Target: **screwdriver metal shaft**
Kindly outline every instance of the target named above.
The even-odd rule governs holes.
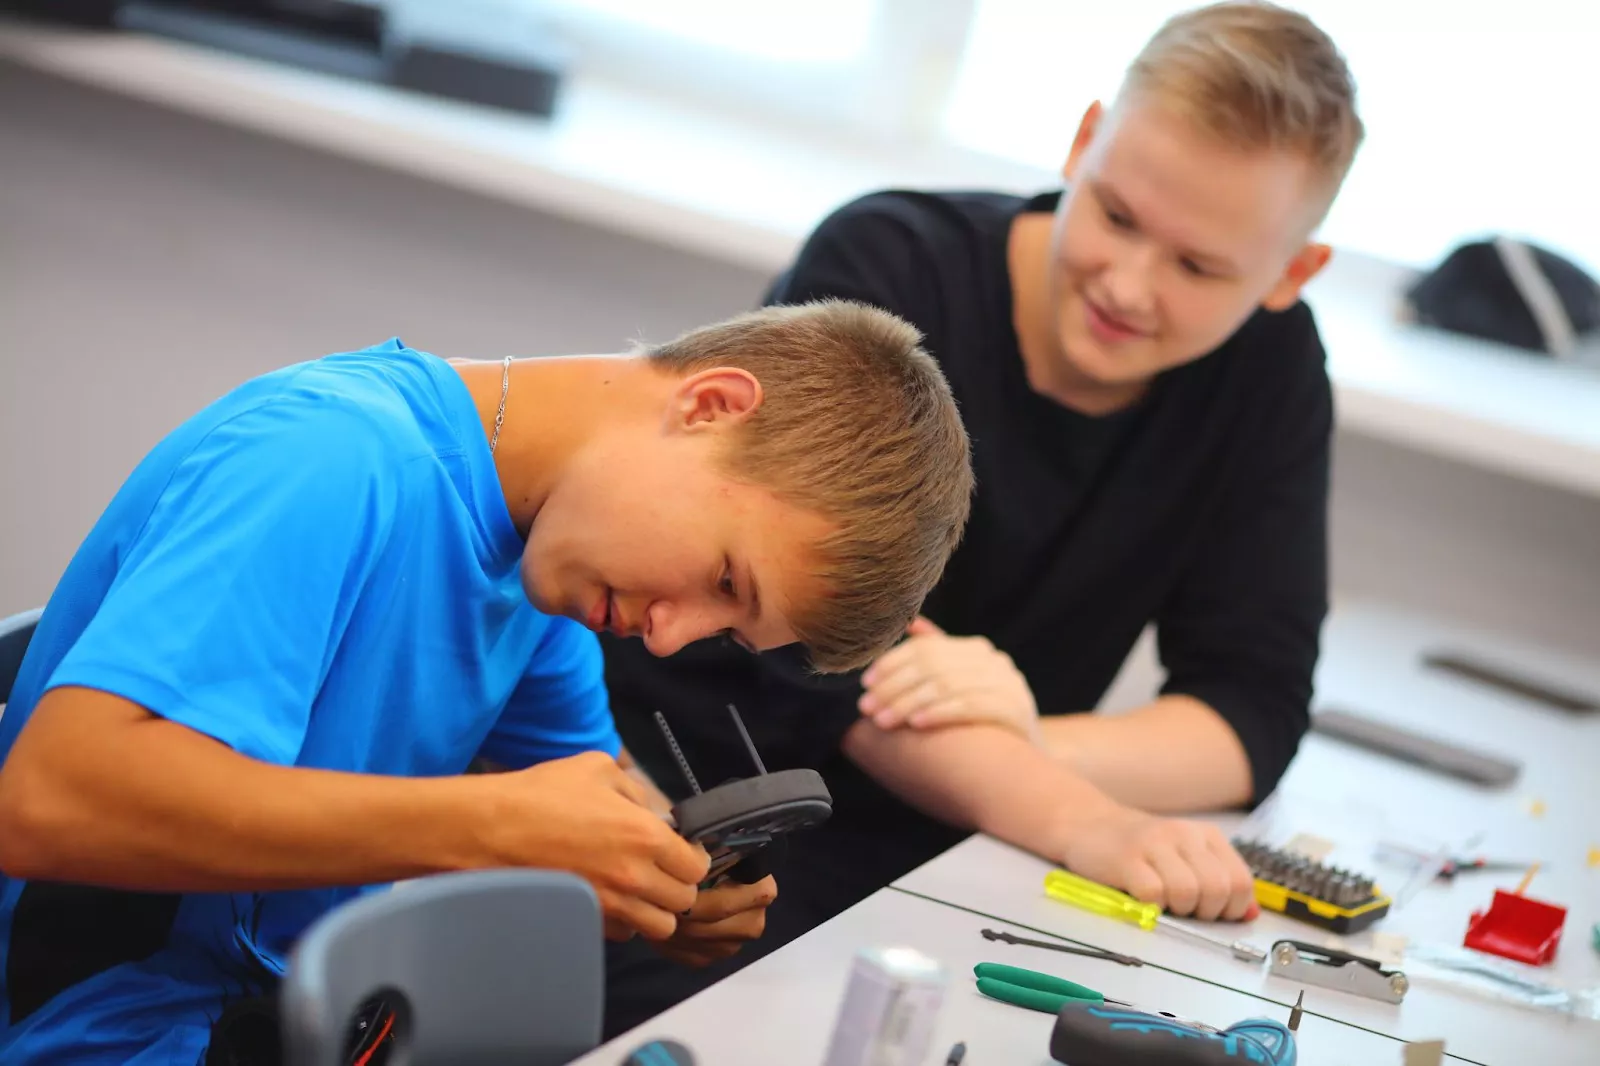
[[[1156,923],[1157,927],[1187,938],[1229,951],[1234,957],[1243,961],[1258,963],[1265,961],[1267,954],[1265,950],[1244,940],[1230,940],[1204,933],[1164,915],[1157,918]]]

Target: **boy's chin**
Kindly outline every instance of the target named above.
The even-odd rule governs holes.
[[[524,594],[533,607],[541,613],[549,615],[571,615],[571,611],[567,609],[567,605],[557,600],[540,589],[535,582],[531,580],[524,574],[522,585]],[[582,621],[581,617],[575,620]]]

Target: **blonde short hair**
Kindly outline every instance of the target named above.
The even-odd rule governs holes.
[[[865,666],[899,639],[938,580],[966,525],[974,483],[968,441],[947,382],[937,363],[921,348],[918,330],[890,313],[857,303],[832,300],[803,305],[767,308],[691,332],[643,353],[659,368],[682,376],[721,365],[746,369],[761,383],[765,399],[725,452],[726,471],[736,479],[770,489],[783,501],[823,516],[836,530],[814,546],[813,575],[820,580],[821,594],[796,605],[788,621],[819,672],[837,672]]]
[[[1169,19],[1146,44],[1128,68],[1118,102],[1131,98],[1155,102],[1225,141],[1245,148],[1284,150],[1302,154],[1314,164],[1324,198],[1319,220],[1343,183],[1365,134],[1357,112],[1355,83],[1344,57],[1330,38],[1305,14],[1261,0],[1231,0],[1186,11]]]

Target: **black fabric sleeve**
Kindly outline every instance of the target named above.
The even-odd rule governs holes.
[[[932,308],[930,279],[936,268],[927,258],[932,254],[925,231],[926,223],[915,201],[915,194],[877,193],[852,201],[824,219],[807,239],[793,264],[774,281],[764,300],[765,305],[795,304],[830,298],[854,300],[887,310],[926,330]]]
[[[1279,394],[1263,398],[1265,410],[1218,515],[1187,572],[1157,618],[1160,656],[1168,674],[1162,693],[1191,695],[1215,709],[1236,732],[1248,756],[1256,804],[1276,787],[1306,731],[1321,629],[1328,608],[1327,517],[1334,406],[1322,346],[1309,308],[1301,305],[1284,314],[1299,317],[1292,351],[1266,351],[1264,363],[1287,369]]]
[[[791,267],[776,279],[764,298],[765,305],[798,304],[832,298],[858,301],[893,313],[924,330],[929,319],[930,261],[915,194],[877,193],[853,201],[828,216],[808,238]],[[759,655],[760,683],[766,713],[791,714],[818,757],[838,751],[844,736],[860,717],[857,704],[861,692],[860,671],[823,677],[811,673],[803,650],[794,646]]]

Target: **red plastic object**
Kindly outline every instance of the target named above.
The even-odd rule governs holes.
[[[1545,965],[1555,956],[1567,912],[1566,908],[1497,889],[1487,912],[1476,911],[1472,914],[1464,940],[1465,947],[1532,965]]]

